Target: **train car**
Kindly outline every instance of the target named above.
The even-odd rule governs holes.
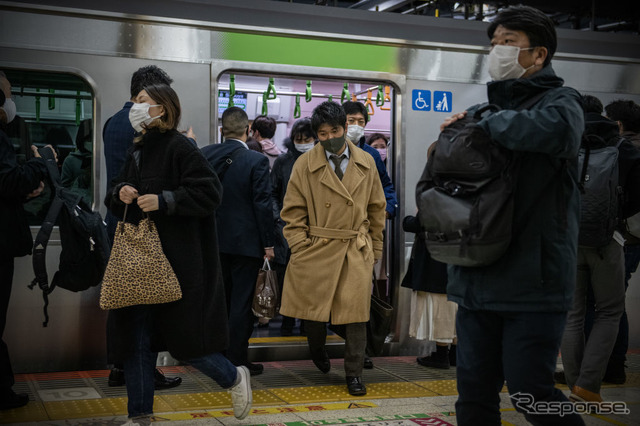
[[[95,210],[106,213],[102,202],[107,186],[103,152],[102,129],[107,119],[130,98],[129,84],[132,73],[143,65],[156,64],[172,77],[183,108],[182,128],[193,127],[199,147],[219,142],[219,117],[231,100],[246,109],[250,118],[265,112],[278,122],[275,141],[282,141],[297,117],[309,115],[314,106],[325,100],[357,99],[366,103],[372,115],[366,132],[381,132],[391,137],[387,165],[400,201],[395,219],[386,222],[388,292],[395,309],[395,320],[385,348],[385,354],[418,354],[424,344],[408,337],[409,292],[399,288],[414,238],[401,230],[402,217],[415,212],[414,188],[426,162],[427,147],[436,139],[439,125],[447,116],[486,99],[488,41],[485,22],[398,15],[255,0],[236,1],[158,0],[90,2],[76,0],[0,1],[0,67],[10,79],[20,121],[10,133],[18,154],[28,158],[28,144],[55,144],[62,160],[82,152],[88,160],[91,184],[81,189]],[[49,297],[49,325],[44,328],[41,293],[26,286],[34,279],[30,256],[17,259],[5,339],[9,347],[16,372],[54,371],[103,368],[106,364],[105,331],[106,313],[98,308],[98,287],[77,294],[58,288]],[[634,35],[558,30],[559,44],[553,63],[556,72],[577,90],[597,96],[605,103],[621,97],[640,101],[640,38]],[[307,356],[305,343],[253,342],[251,356],[258,360],[290,359]],[[633,282],[626,296],[631,327],[631,348],[640,345],[639,321],[640,283]],[[46,210],[46,196],[26,204],[35,236]],[[59,235],[55,231],[47,251],[50,276],[57,266],[60,249]],[[270,89],[276,92],[275,100],[265,95]]]

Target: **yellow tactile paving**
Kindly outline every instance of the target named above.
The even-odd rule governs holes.
[[[435,392],[428,390],[423,387],[407,382],[390,382],[386,383],[374,383],[367,386],[368,395],[371,392],[378,392],[389,398],[405,398],[414,397],[437,396]]]
[[[347,393],[346,385],[320,386],[293,388],[270,389],[271,392],[281,399],[290,404],[304,403],[323,402],[342,400],[355,399]],[[369,394],[364,397],[371,397]],[[379,395],[375,397],[381,397]]]
[[[229,394],[225,392],[208,392],[206,393],[180,394],[168,395],[162,395],[162,399],[170,406],[170,409],[165,411],[183,411],[214,408],[227,408],[231,407],[231,399]],[[154,411],[160,411],[158,409],[154,407]]]
[[[412,382],[415,384],[436,393],[438,395],[444,395],[442,396],[451,395],[456,395],[458,394],[455,380],[437,380],[433,381],[422,381]]]
[[[98,417],[108,416],[114,414],[110,405],[103,399],[88,399],[86,400],[60,401],[43,402],[44,406],[50,419],[53,420],[60,420],[77,418]]]
[[[17,423],[42,421],[49,420],[48,415],[42,403],[40,402],[30,401],[27,405],[18,409],[3,410],[0,415],[0,424],[12,424]]]
[[[253,390],[253,406],[266,406],[279,405],[285,402],[279,398],[273,393],[268,390]]]
[[[249,342],[250,344],[261,343],[276,343],[274,344],[283,343],[290,343],[294,342],[301,343],[306,343],[308,339],[304,336],[289,336],[287,337],[262,337],[250,338]],[[327,342],[336,342],[343,341],[343,339],[336,335],[330,335],[326,337]]]

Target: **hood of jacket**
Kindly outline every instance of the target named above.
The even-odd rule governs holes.
[[[268,139],[263,139],[259,141],[259,142],[262,147],[264,153],[274,156],[277,156],[281,154],[281,152],[277,146],[272,140]]]
[[[619,129],[617,123],[597,113],[590,112],[585,114],[585,135],[596,135],[602,138],[606,142],[606,145],[611,145],[610,141],[615,138],[617,140],[619,133]]]

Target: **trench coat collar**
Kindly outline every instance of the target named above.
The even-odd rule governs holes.
[[[365,178],[366,172],[370,167],[366,157],[369,154],[355,145],[348,139],[345,139],[350,153],[349,162],[342,181],[338,178],[331,168],[327,160],[324,148],[318,143],[308,154],[308,159],[309,169],[311,173],[320,172],[320,182],[324,185],[338,193],[348,200],[352,199],[351,194],[355,188],[357,188]]]

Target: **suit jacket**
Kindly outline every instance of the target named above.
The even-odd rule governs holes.
[[[234,151],[238,150],[234,157],[223,178],[223,193],[222,202],[216,212],[217,227],[221,253],[232,254],[260,258],[264,257],[264,247],[274,247],[274,223],[272,215],[272,199],[268,159],[260,153],[246,149],[239,140],[228,139],[221,144],[214,144],[202,148],[202,152],[216,173],[220,171],[225,161]]]
[[[127,151],[132,145],[135,132],[129,120],[129,111],[134,102],[127,101],[121,110],[108,119],[103,129],[103,139],[105,160],[107,175],[107,186],[111,185],[111,180],[115,178],[119,173],[127,157]]]

